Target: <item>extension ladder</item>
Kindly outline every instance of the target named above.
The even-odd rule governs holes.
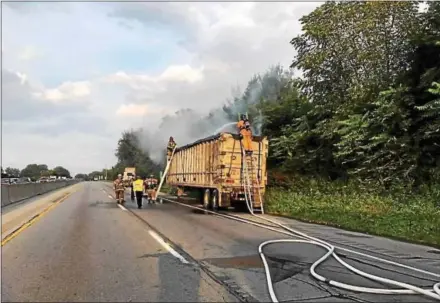
[[[177,146],[174,148],[170,157],[167,161],[167,163],[163,174],[156,192],[157,192],[156,197],[159,195],[160,191],[161,188],[168,172],[169,168],[171,163]]]
[[[258,172],[255,172],[253,162],[252,155],[247,155],[244,149],[242,148],[242,184],[244,191],[246,203],[250,213],[259,212],[264,215],[263,201],[261,195],[260,188],[260,184],[258,178]],[[260,207],[253,207],[255,203]]]

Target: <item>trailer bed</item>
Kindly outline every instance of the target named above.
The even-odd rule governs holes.
[[[205,138],[176,149],[168,172],[166,181],[169,185],[177,187],[181,193],[187,189],[197,189],[203,192],[203,204],[212,207],[227,207],[245,203],[243,186],[244,178],[243,161],[249,162],[249,177],[253,182],[253,186],[263,197],[267,183],[266,162],[268,151],[268,141],[266,137],[254,136],[252,144],[253,152],[252,158],[243,157],[243,153],[241,141],[239,135],[228,133],[222,133]],[[262,201],[257,201],[253,200],[257,207],[261,206]],[[208,198],[211,202],[206,201]]]

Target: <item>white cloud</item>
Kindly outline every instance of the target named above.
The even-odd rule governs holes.
[[[25,74],[19,73],[21,72],[17,72],[15,73],[16,75],[20,80],[20,84],[23,85],[26,83],[27,79],[27,75]]]
[[[116,115],[126,117],[140,117],[148,115],[164,115],[169,114],[173,112],[172,109],[163,107],[153,104],[135,104],[131,103],[129,104],[123,104],[117,109],[116,114]]]
[[[183,82],[194,83],[203,80],[203,67],[196,69],[193,68],[188,65],[184,65],[182,66],[170,66],[159,76],[158,81],[170,81]]]
[[[91,83],[87,81],[73,82],[63,82],[59,87],[51,89],[46,89],[41,92],[34,93],[34,96],[40,99],[45,100],[56,103],[61,101],[70,100],[77,101],[91,94]]]
[[[18,55],[18,57],[20,60],[27,61],[33,60],[41,56],[41,53],[33,46],[25,46]]]
[[[172,82],[186,82],[190,84],[203,80],[203,67],[199,68],[193,68],[188,65],[182,65],[180,66],[170,66],[159,75],[157,76],[153,76],[149,74],[127,74],[126,72],[120,71],[106,77],[102,80],[112,83],[124,84],[136,90],[151,90],[155,89],[160,90],[164,88],[168,84]]]

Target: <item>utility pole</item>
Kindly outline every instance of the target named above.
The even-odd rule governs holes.
[[[107,166],[105,163],[105,180],[107,180]]]

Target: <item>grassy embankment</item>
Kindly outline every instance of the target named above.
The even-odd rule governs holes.
[[[302,181],[291,182],[288,186],[269,188],[266,194],[266,209],[267,213],[286,216],[308,222],[323,224],[366,233],[440,247],[440,184],[433,186],[427,186],[417,193],[405,193],[397,190],[392,193],[380,193],[352,184],[345,184],[302,180]]]

